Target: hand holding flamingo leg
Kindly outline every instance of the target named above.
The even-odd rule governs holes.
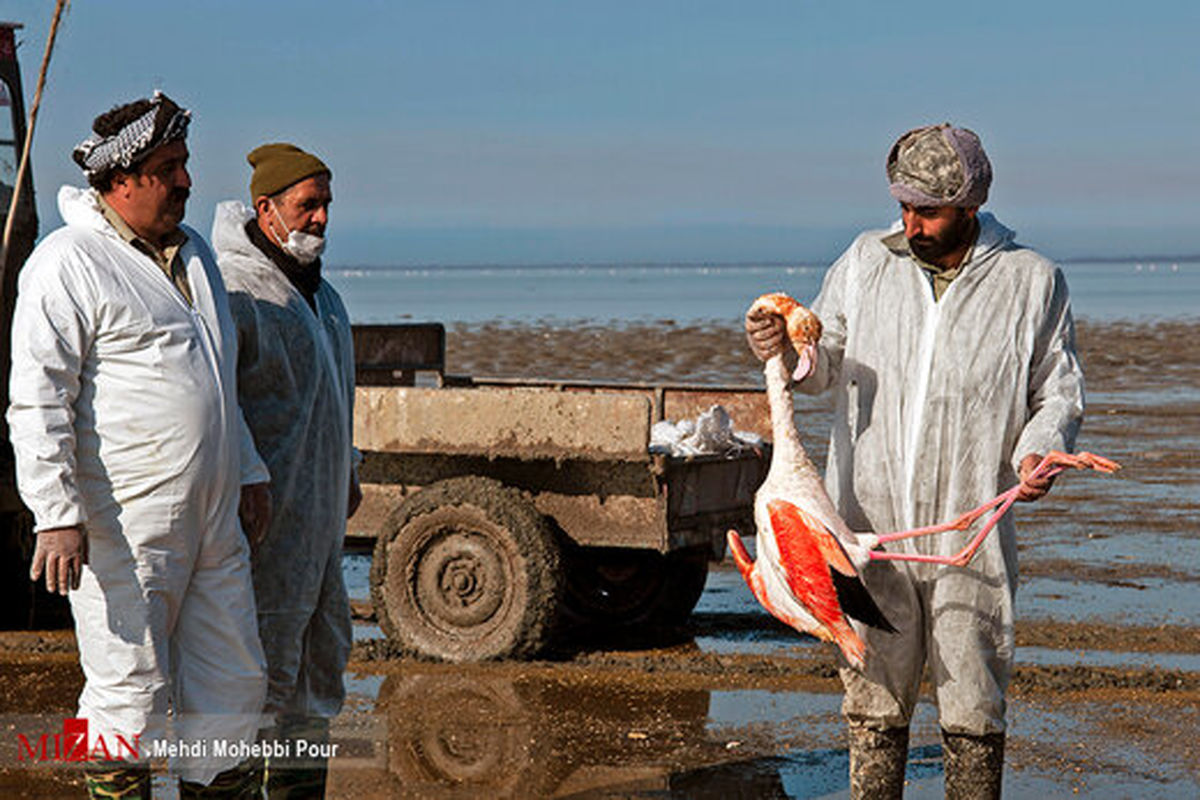
[[[967,512],[949,523],[878,535],[878,543],[882,545],[892,541],[945,532],[965,530],[990,511],[994,511],[980,530],[964,548],[952,556],[943,556],[886,552],[872,549],[869,556],[873,560],[894,560],[964,566],[970,561],[990,532],[1018,498],[1023,484],[1019,483],[1010,489],[975,509]],[[1120,465],[1111,459],[1088,452],[1069,454],[1058,451],[1050,451],[1024,481],[1033,481],[1051,478],[1069,468],[1090,469],[1110,474],[1120,469]]]

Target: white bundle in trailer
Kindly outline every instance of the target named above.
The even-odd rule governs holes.
[[[664,420],[655,424],[651,430],[650,453],[680,456],[711,455],[730,455],[761,447],[764,441],[755,433],[734,430],[732,419],[722,405],[714,405],[694,419],[687,419],[676,421]]]

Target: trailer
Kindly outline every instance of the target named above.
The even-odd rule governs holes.
[[[770,428],[762,388],[452,376],[445,373],[445,331],[441,324],[356,326],[357,393],[353,439],[364,457],[359,472],[365,499],[347,528],[351,539],[375,539],[370,579],[373,604],[384,633],[398,646],[426,657],[458,662],[534,656],[564,630],[594,627],[651,629],[684,623],[703,591],[709,562],[724,557],[727,530],[753,535],[753,496],[769,464],[769,446],[724,455],[674,456],[650,452],[651,426],[659,420],[690,418],[715,404],[723,405],[741,429],[766,434]]]

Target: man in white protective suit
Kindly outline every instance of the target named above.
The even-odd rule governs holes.
[[[233,200],[216,207],[212,239],[226,284],[239,339],[238,384],[240,401],[256,443],[271,472],[275,513],[265,539],[252,557],[260,632],[267,660],[269,684],[266,711],[275,716],[275,727],[265,735],[287,741],[326,742],[329,720],[339,712],[344,696],[342,677],[351,645],[350,610],[340,564],[347,520],[360,501],[352,437],[354,362],[349,317],[338,293],[320,274],[331,193],[331,171],[319,158],[288,143],[271,143],[256,148],[246,157],[253,169],[250,186],[253,209]],[[290,760],[267,759],[266,784],[268,797],[318,797],[323,794],[328,760],[319,756],[298,758],[295,746]]]
[[[266,686],[264,658],[257,634],[247,537],[258,534],[269,512],[268,474],[243,420],[236,398],[236,336],[224,286],[207,244],[182,222],[191,182],[186,166],[189,113],[157,91],[153,97],[122,105],[96,118],[92,135],[73,151],[92,188],[62,187],[57,199],[65,224],[41,241],[21,273],[13,326],[10,425],[21,496],[37,520],[32,579],[44,573],[47,589],[69,595],[85,681],[78,712],[88,723],[89,790],[94,796],[149,797],[152,742],[163,739],[169,706],[178,743],[224,742],[177,762],[182,797],[246,796],[261,779],[261,768],[242,749],[255,743]],[[252,524],[245,535],[239,524],[239,504]],[[120,740],[140,744],[122,752]]]
[[[900,136],[886,159],[890,192],[900,202],[901,221],[889,230],[863,232],[830,269],[813,307],[824,325],[817,364],[796,387],[810,394],[833,388],[837,400],[824,483],[851,530],[886,532],[945,522],[1023,480],[1020,500],[1033,501],[1045,494],[1051,482],[1024,480],[1048,450],[1071,450],[1084,413],[1083,377],[1075,352],[1073,323],[1064,275],[1052,262],[1013,241],[1015,234],[979,208],[986,200],[993,172],[977,135],[947,124],[922,127]],[[1017,553],[1013,515],[1007,513],[968,566],[960,568],[895,561],[873,562],[865,571],[865,583],[899,634],[854,624],[869,646],[865,672],[842,668],[849,735],[851,795],[860,798],[899,797],[903,790],[909,725],[926,665],[935,690],[942,735],[947,798],[999,797],[1003,763],[1006,691],[1013,665]],[[779,323],[748,315],[745,324],[751,347],[761,359],[787,349]],[[913,552],[953,555],[965,544],[972,532],[908,539],[890,546]]]

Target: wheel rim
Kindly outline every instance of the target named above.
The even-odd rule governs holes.
[[[547,644],[561,605],[563,574],[560,566],[561,552],[548,524],[524,496],[490,479],[473,477],[449,479],[421,490],[395,510],[377,544],[371,575],[372,596],[384,634],[402,648],[443,661],[466,662],[533,655]]]
[[[502,605],[508,584],[506,563],[490,539],[476,532],[443,528],[435,532],[421,554],[415,572],[413,584],[415,601],[422,614],[439,628],[452,631],[456,628],[477,627],[492,618]]]

